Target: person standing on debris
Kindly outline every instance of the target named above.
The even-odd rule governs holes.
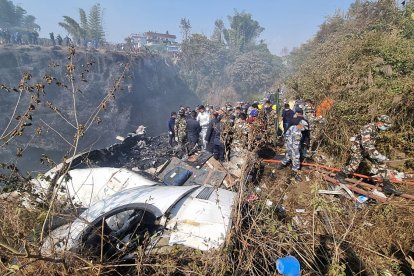
[[[234,119],[236,120],[241,116],[239,115],[243,112],[241,112],[241,108],[240,106],[236,106],[233,113]]]
[[[249,123],[253,123],[256,119],[259,113],[258,106],[258,104],[257,103],[253,103],[249,109],[248,112],[249,118],[248,116],[248,121]]]
[[[295,101],[293,110],[296,114],[297,110],[302,109],[303,109],[303,103],[302,99],[298,96]]]
[[[199,109],[199,112],[196,118],[201,127],[200,138],[200,144],[203,150],[205,150],[207,145],[205,138],[210,121],[210,114],[207,112],[206,111],[204,106],[202,105],[200,105],[198,111]]]
[[[277,169],[282,170],[280,169],[286,168],[290,161],[292,164],[292,176],[298,181],[302,180],[298,172],[300,169],[300,159],[301,155],[300,153],[301,143],[303,135],[303,132],[307,130],[309,126],[307,120],[302,120],[296,125],[292,125],[286,133],[285,137],[285,141],[286,153],[284,158],[277,168]]]
[[[191,107],[187,106],[185,109],[185,117],[188,118],[190,117],[192,109],[191,111]]]
[[[178,117],[176,118],[174,130],[175,140],[179,145],[181,147],[182,147],[186,144],[187,140],[187,124],[185,116],[185,109],[181,107],[178,113]]]
[[[309,124],[309,131],[310,139],[308,149],[311,149],[311,145],[310,141],[315,142],[316,138],[314,134],[315,134],[315,126],[317,122],[317,119],[315,115],[315,109],[313,101],[309,99],[306,99],[304,103],[304,107],[303,110],[304,114],[304,118],[306,119]]]
[[[210,152],[212,152],[215,159],[220,161],[224,161],[224,157],[225,151],[224,143],[221,140],[221,117],[218,112],[214,112],[212,115],[212,119],[208,128],[206,135],[206,140],[209,142],[207,148],[208,148]]]
[[[270,114],[272,111],[272,104],[270,100],[266,100],[264,104],[264,108],[263,106],[265,114]]]
[[[213,153],[214,143],[214,135],[215,137],[214,130],[214,123],[216,123],[218,121],[217,116],[218,118],[218,114],[217,112],[213,110],[210,115],[210,121],[205,138],[204,138],[206,142],[206,150],[211,153]]]
[[[196,111],[191,111],[189,118],[187,120],[187,132],[188,146],[187,144],[188,151],[188,155],[190,155],[196,151],[197,150],[198,142],[199,144],[200,133],[202,129],[199,122],[196,120],[197,116],[197,115]]]
[[[240,113],[234,124],[234,137],[232,142],[232,146],[236,148],[244,148],[247,146],[248,126],[246,119],[247,119],[247,115],[244,113]]]
[[[311,140],[310,141],[311,136],[309,128],[309,122],[304,118],[302,109],[298,109],[295,114],[295,116],[291,119],[288,128],[289,130],[292,126],[297,125],[303,120],[307,123],[308,127],[302,132],[302,136],[300,144],[300,160],[303,161],[307,156],[307,152],[309,148]]]
[[[177,116],[176,112],[172,112],[170,118],[168,122],[169,140],[169,144],[172,148],[174,146],[175,142],[175,126],[176,116]]]
[[[345,179],[351,174],[357,171],[360,164],[364,158],[367,158],[374,163],[371,168],[371,172],[379,181],[383,183],[383,189],[386,194],[401,194],[390,182],[387,176],[387,171],[385,161],[389,160],[386,156],[380,153],[375,147],[376,141],[378,137],[379,131],[384,131],[389,130],[392,126],[391,118],[387,115],[382,115],[378,117],[376,122],[367,124],[360,129],[359,133],[351,138],[351,152],[348,164],[342,170],[336,174],[336,179],[342,183],[346,183]]]
[[[282,117],[283,123],[284,132],[285,134],[288,129],[288,125],[289,126],[291,121],[295,114],[295,113],[291,108],[290,110],[290,105],[287,103],[284,104],[284,109],[282,113]]]
[[[314,122],[316,118],[315,115],[315,110],[314,105],[311,99],[306,99],[304,103],[303,112],[304,110],[304,116],[307,121],[312,125]],[[311,130],[311,127],[310,128]]]

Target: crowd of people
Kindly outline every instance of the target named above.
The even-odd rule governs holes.
[[[179,112],[172,112],[168,123],[169,141],[171,147],[176,147],[183,150],[187,155],[191,155],[201,149],[211,152],[217,160],[224,162],[231,158],[232,152],[244,149],[251,149],[261,143],[272,143],[276,137],[276,132],[280,130],[280,136],[284,133],[286,144],[290,141],[293,143],[292,137],[297,136],[300,125],[306,124],[304,131],[300,138],[299,146],[302,158],[306,157],[306,152],[310,144],[310,129],[308,120],[311,120],[311,116],[305,113],[301,103],[297,102],[293,111],[288,103],[284,103],[284,109],[280,119],[283,120],[283,132],[278,126],[276,122],[277,114],[275,105],[270,99],[266,99],[261,102],[254,102],[251,104],[240,102],[233,104],[228,103],[222,107],[217,107],[200,105],[193,110],[189,107],[180,107]],[[291,161],[286,159],[285,164]],[[296,165],[296,159],[293,161]]]
[[[276,106],[270,99],[266,99],[261,102],[254,102],[250,104],[239,102],[232,104],[228,103],[222,107],[217,107],[200,105],[193,110],[189,107],[180,107],[179,112],[172,112],[168,124],[170,146],[180,150],[189,156],[201,150],[205,150],[212,153],[214,158],[222,162],[230,161],[234,154],[242,150],[251,150],[266,143],[271,144],[280,136],[283,140],[286,151],[283,159],[277,168],[281,170],[289,166],[292,168],[291,176],[297,180],[302,180],[299,172],[301,168],[301,163],[304,159],[309,157],[308,151],[318,146],[317,132],[320,127],[325,121],[325,113],[333,106],[333,100],[327,99],[322,102],[315,111],[314,103],[310,100],[303,101],[298,97],[292,107],[289,103],[285,101],[281,114],[282,128],[279,127]],[[391,128],[392,122],[389,116],[381,115],[375,122],[362,127],[360,132],[351,138],[352,144],[350,158],[347,164],[335,177],[341,182],[357,170],[362,160],[366,158],[373,162],[372,174],[382,182],[385,190],[393,194],[399,193],[390,183],[387,178],[385,162],[387,158],[375,149],[375,144],[379,131],[384,131]]]
[[[0,28],[0,44],[28,44],[37,45],[38,41],[39,35],[37,31],[12,31],[6,28]]]

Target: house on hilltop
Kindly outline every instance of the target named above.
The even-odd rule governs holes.
[[[167,30],[166,34],[164,34],[153,32],[146,32],[143,34],[145,37],[148,45],[149,44],[175,44],[176,36],[174,35],[170,35]]]
[[[177,46],[176,37],[175,35],[172,35],[167,32],[165,34],[161,33],[151,32],[147,32],[143,33],[132,34],[128,37],[131,39],[132,46],[137,49],[146,46],[146,47],[150,46],[161,45],[173,45]]]

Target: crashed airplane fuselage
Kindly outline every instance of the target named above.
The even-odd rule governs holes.
[[[161,252],[163,248],[175,245],[180,245],[204,251],[217,248],[223,245],[231,225],[231,216],[236,193],[209,185],[196,185],[192,182],[184,183],[180,186],[168,186],[161,182],[125,168],[98,167],[92,168],[73,169],[56,181],[59,187],[58,198],[60,202],[70,202],[70,205],[85,209],[82,213],[73,220],[56,228],[49,232],[43,243],[42,250],[44,255],[63,254],[69,252],[93,254],[100,255],[103,251],[106,259],[112,259],[121,256],[126,256],[139,246],[143,244],[148,252]],[[40,191],[46,191],[49,183],[44,179],[33,181]],[[54,176],[52,170],[45,175]]]

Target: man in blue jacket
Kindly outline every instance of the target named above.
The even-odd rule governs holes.
[[[286,133],[290,124],[291,121],[295,114],[295,113],[291,108],[290,110],[290,106],[287,102],[284,106],[284,109],[282,113],[283,125],[284,133]]]

